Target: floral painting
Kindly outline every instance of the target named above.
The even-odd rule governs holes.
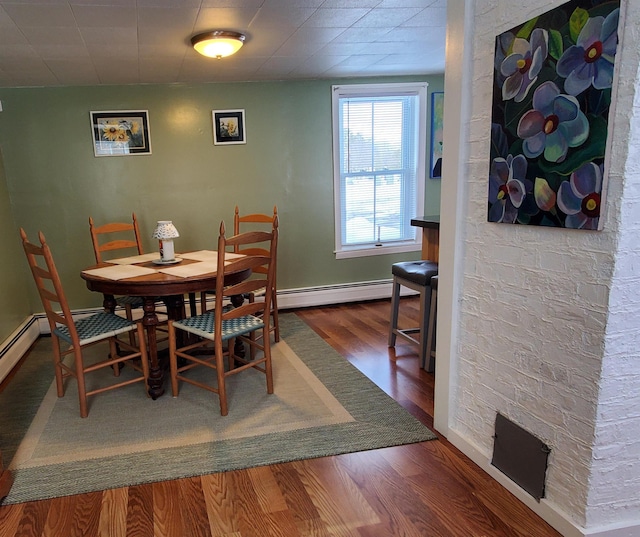
[[[145,154],[151,154],[148,115],[148,111],[121,111],[95,112],[91,111],[91,116],[95,156],[115,156]]]
[[[496,37],[492,115],[488,210],[488,220],[492,222],[546,226],[591,230],[601,229],[605,152],[614,73],[614,64],[618,42],[619,0],[572,0]]]
[[[430,175],[431,178],[441,178],[442,174],[443,136],[443,119],[444,97],[444,92],[432,92],[431,120],[431,144]]]

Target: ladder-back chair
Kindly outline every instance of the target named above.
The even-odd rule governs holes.
[[[228,415],[226,378],[253,367],[266,374],[267,394],[273,393],[273,382],[271,360],[271,339],[269,335],[271,293],[266,293],[264,301],[249,301],[235,308],[227,304],[231,297],[255,292],[262,288],[271,289],[275,275],[275,253],[277,249],[278,221],[276,216],[270,232],[260,231],[246,232],[226,239],[224,222],[221,223],[218,244],[217,277],[214,309],[179,321],[169,321],[169,341],[172,394],[177,397],[179,390],[179,380],[219,394],[221,415]],[[190,377],[187,372],[196,366],[204,366],[216,370],[216,385],[205,384]],[[228,257],[229,251],[255,242],[267,242],[269,246],[265,253]],[[251,268],[255,276],[235,285],[224,287],[225,275]],[[253,359],[236,356],[234,350],[236,337],[257,350],[252,353]],[[176,330],[182,330],[199,337],[199,341],[177,349]],[[261,338],[249,337],[257,331],[262,332]],[[203,348],[209,350],[211,357],[202,356]],[[256,272],[258,267],[266,267],[266,273]],[[228,360],[227,369],[224,362],[226,356]]]
[[[23,247],[39,293],[50,326],[53,348],[56,383],[58,398],[65,394],[65,378],[74,377],[77,382],[81,417],[88,417],[88,397],[100,393],[141,381],[146,392],[149,368],[143,328],[141,323],[137,323],[108,312],[102,312],[74,321],[49,247],[42,232],[39,233],[40,246],[30,242],[24,229],[20,229]],[[120,365],[127,361],[138,374],[132,378],[87,390],[86,374],[112,366],[115,378],[120,376]],[[105,341],[109,343],[109,357],[96,363],[86,364],[82,349]],[[118,338],[118,335],[137,331],[139,346],[132,345]],[[73,363],[65,363],[64,359],[68,354],[73,356]],[[123,355],[119,355],[119,349],[126,349],[130,353]]]
[[[255,213],[242,216],[240,215],[238,206],[235,207],[234,220],[234,234],[237,235],[244,231],[248,231],[256,228],[259,226],[272,226],[274,221],[278,219],[277,206],[274,205],[273,211],[273,215]],[[272,318],[272,323],[269,330],[274,333],[274,341],[278,342],[280,338],[277,298],[277,253],[273,252],[274,276],[271,289],[271,307],[269,311]],[[236,246],[235,253],[240,253],[248,255],[261,255],[268,251],[264,242],[260,247],[258,242],[253,245]],[[253,300],[267,289],[250,294],[249,299]],[[259,267],[253,272],[265,274],[267,267]]]
[[[101,263],[108,260],[103,254],[107,253],[108,258],[123,257],[129,255],[143,255],[143,249],[138,224],[135,213],[132,213],[132,223],[117,222],[96,226],[92,217],[89,217],[89,224],[96,263]],[[121,296],[116,298],[117,304],[124,308],[128,320],[133,320],[132,309],[143,307],[144,303],[143,298],[132,296]],[[115,251],[119,255],[113,255]]]
[[[267,255],[273,258],[274,267],[274,277],[271,290],[271,303],[270,314],[272,318],[272,322],[270,326],[270,330],[274,335],[274,341],[278,342],[280,338],[277,298],[277,286],[276,282],[277,274],[277,251],[272,254],[269,250],[269,244],[257,242],[253,244],[247,244],[240,246],[236,246],[234,253],[238,253],[248,255]],[[240,216],[238,206],[235,206],[234,219],[234,235],[238,235],[244,231],[248,231],[269,229],[273,226],[273,222],[278,218],[277,209],[275,205],[273,209],[273,215],[256,213]],[[266,289],[260,289],[245,296],[248,300],[253,301],[256,297],[262,296],[266,293]],[[201,311],[206,311],[206,299],[207,291],[201,294]],[[266,274],[268,267],[256,267],[253,272],[259,274]]]

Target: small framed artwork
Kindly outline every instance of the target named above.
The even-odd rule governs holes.
[[[444,92],[432,92],[431,121],[431,145],[430,168],[430,178],[441,178],[442,174],[443,138],[443,118]]]
[[[245,117],[244,109],[238,109],[236,110],[212,110],[213,123],[214,145],[240,144],[246,144]]]
[[[150,134],[149,127],[148,111],[90,111],[91,116],[94,150],[94,156],[121,156],[147,154],[151,154]]]

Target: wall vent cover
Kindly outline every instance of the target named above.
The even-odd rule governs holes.
[[[496,418],[493,456],[491,464],[497,468],[532,496],[538,501],[544,496],[546,470],[550,448],[540,440],[499,413]]]

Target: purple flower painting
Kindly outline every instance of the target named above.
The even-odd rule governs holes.
[[[615,59],[618,43],[618,27],[620,0],[573,0],[497,36],[495,55],[488,204],[488,220],[492,222],[592,230],[601,229],[601,214],[604,183],[604,163]]]

